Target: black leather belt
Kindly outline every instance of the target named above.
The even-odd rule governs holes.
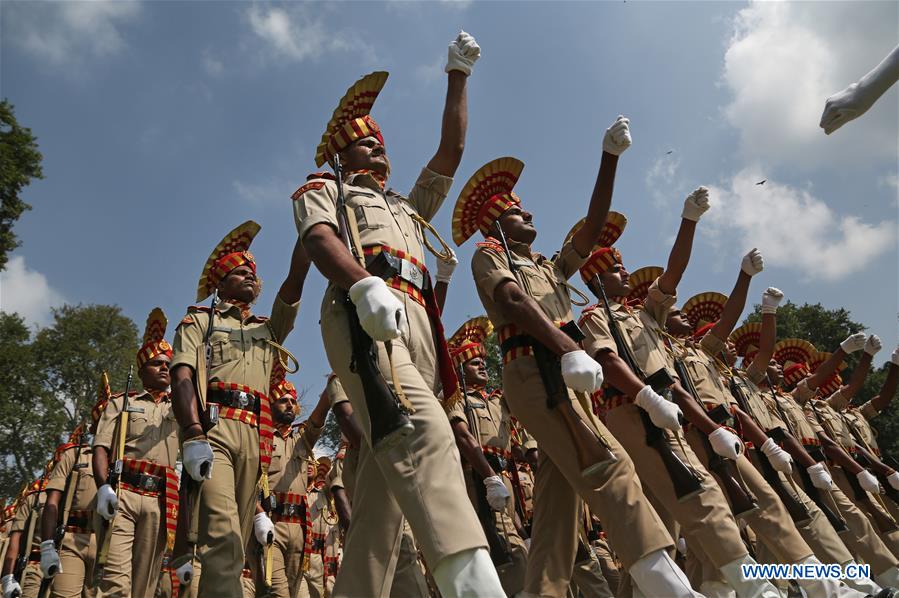
[[[512,336],[504,340],[501,344],[501,352],[504,354],[514,349],[527,347],[528,348],[533,347],[535,340],[532,336],[524,334]]]
[[[120,475],[120,480],[125,483],[133,487],[144,491],[155,492],[162,490],[164,483],[162,478],[157,476],[141,473],[137,473],[129,471],[123,471]]]
[[[213,389],[209,389],[208,400],[210,402],[216,403],[222,406],[240,409],[250,411],[257,414],[259,413],[259,399],[255,394],[247,392],[234,390]]]
[[[396,276],[407,282],[420,291],[424,291],[429,280],[422,269],[410,261],[393,255],[386,251],[382,251],[374,256],[367,256],[366,263],[366,268],[369,273],[384,279],[388,279]]]
[[[84,530],[84,533],[93,533],[92,522],[91,517],[87,516],[76,516],[70,515],[67,520],[66,527],[72,527]]]
[[[305,517],[305,510],[304,505],[298,504],[278,503],[272,511],[273,513],[283,517]]]

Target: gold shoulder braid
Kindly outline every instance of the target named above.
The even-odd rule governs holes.
[[[278,353],[278,358],[280,362],[285,368],[287,374],[293,374],[298,372],[300,366],[295,356],[287,349],[281,345],[269,339],[264,339],[265,341],[276,349]],[[294,368],[290,369],[287,368],[288,362],[283,358],[285,357],[293,362]],[[271,328],[267,320],[266,324],[271,332]]]
[[[577,288],[566,281],[561,281],[564,286],[568,288],[572,292],[579,296],[580,301],[576,301],[573,299],[571,299],[571,303],[576,306],[581,307],[587,306],[590,302],[589,296],[587,296]]]
[[[414,221],[419,224],[422,230],[422,239],[427,249],[436,257],[444,261],[450,260],[453,256],[453,252],[445,241],[428,221],[415,212],[411,212],[411,216]],[[442,251],[436,250],[427,237],[427,232],[433,234],[441,246]]]

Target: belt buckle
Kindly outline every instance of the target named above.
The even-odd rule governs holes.
[[[243,391],[238,391],[237,397],[238,407],[245,410],[249,402],[249,394]]]
[[[211,426],[215,426],[218,422],[219,418],[219,403],[207,403],[207,418]]]
[[[423,288],[423,271],[407,260],[403,259],[399,262],[401,263],[400,272],[401,278],[409,282],[420,290]]]
[[[140,484],[141,488],[147,491],[153,492],[158,490],[158,484],[159,480],[156,477],[144,474],[141,474]]]

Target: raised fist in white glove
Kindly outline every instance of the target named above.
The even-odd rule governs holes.
[[[819,126],[829,135],[846,123],[864,114],[899,78],[899,45],[873,69],[865,75],[858,82],[853,83],[843,90],[827,98]]]
[[[866,335],[860,332],[851,335],[840,344],[840,347],[845,353],[849,354],[860,350],[865,346],[866,340]]]
[[[810,477],[813,486],[816,488],[829,491],[832,487],[833,480],[823,463],[816,463],[813,465],[808,467],[806,470]]]
[[[698,221],[701,217],[710,207],[709,196],[709,192],[708,188],[701,186],[688,195],[685,201],[681,216],[682,219],[694,221]]]
[[[899,472],[894,472],[886,477],[887,481],[892,488],[899,490]]]
[[[778,289],[770,286],[763,294],[762,300],[761,313],[764,314],[775,314],[780,303],[784,296],[783,292]]]
[[[752,248],[743,258],[741,264],[741,270],[751,277],[763,270],[764,266],[764,261],[762,255],[757,248]]]
[[[603,139],[603,151],[618,156],[622,154],[632,143],[632,139],[629,130],[629,119],[619,114],[616,120],[605,132]]]
[[[265,512],[255,514],[254,519],[254,534],[257,541],[261,546],[270,545],[274,539],[274,524]]]
[[[860,486],[867,492],[874,494],[879,494],[880,490],[880,485],[876,477],[868,471],[863,469],[856,476]]]
[[[731,460],[736,460],[743,451],[744,446],[739,437],[724,427],[720,427],[707,436],[709,441],[716,454]]]
[[[116,513],[118,506],[118,499],[115,492],[109,484],[104,484],[97,490],[97,510],[102,517],[108,521],[113,519]]]
[[[493,510],[498,511],[505,509],[510,498],[510,494],[504,484],[500,475],[496,475],[484,478],[483,482],[485,486],[486,490],[487,501]]]
[[[0,585],[2,588],[3,598],[11,598],[15,594],[21,596],[21,588],[13,574],[9,574],[0,578]]]
[[[681,421],[682,413],[679,407],[674,403],[665,399],[654,391],[651,386],[647,385],[635,396],[634,403],[647,412],[653,424],[660,428],[675,430],[681,426]]]
[[[356,308],[360,324],[367,334],[375,341],[386,341],[399,337],[401,333],[401,324],[405,319],[404,305],[396,298],[387,286],[383,279],[375,276],[368,276],[357,281],[349,290],[349,296]]]
[[[899,366],[899,347],[898,347],[892,352],[890,360],[892,364]]]
[[[768,459],[774,469],[788,475],[792,472],[792,457],[775,443],[773,439],[768,438],[761,447],[761,451]]]
[[[206,479],[211,479],[214,460],[214,456],[210,444],[205,438],[193,439],[185,441],[182,446],[182,466],[195,481],[200,482]]]
[[[437,258],[437,273],[436,278],[437,282],[442,282],[448,284],[450,283],[453,273],[459,262],[454,250],[450,249],[450,258],[447,260]]]
[[[450,42],[448,49],[448,57],[445,72],[449,73],[450,71],[455,70],[461,71],[466,75],[470,75],[474,64],[480,56],[480,48],[474,37],[461,30],[456,39]]]
[[[53,539],[45,540],[40,544],[40,567],[44,577],[50,578],[62,571],[61,567],[59,555],[55,546]]]
[[[577,392],[584,392],[593,393],[601,387],[603,379],[602,367],[583,350],[577,350],[566,353],[561,356],[561,366],[563,378],[566,386]]]
[[[877,335],[871,334],[867,339],[864,348],[864,352],[872,356],[876,354],[882,347],[882,343],[880,339]]]

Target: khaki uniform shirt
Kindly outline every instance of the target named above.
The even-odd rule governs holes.
[[[818,442],[818,433],[823,430],[820,425],[815,421],[811,421],[807,419],[803,410],[792,394],[777,390],[775,393],[777,403],[784,415],[789,426],[789,430],[800,443],[808,444],[807,440],[811,439]]]
[[[842,414],[845,419],[849,421],[865,442],[872,449],[879,455],[879,448],[877,444],[877,431],[870,423],[863,410],[865,406],[871,402],[864,404],[861,408],[849,407]]]
[[[178,431],[179,427],[167,395],[157,402],[149,392],[145,391],[129,399],[131,406],[143,409],[142,413],[130,412],[127,429],[124,457],[133,459],[150,461],[168,467],[174,467],[179,449]],[[123,406],[124,397],[120,396],[110,400],[98,423],[93,446],[103,447],[110,451],[110,460],[115,459],[117,421]]]
[[[737,369],[733,370],[735,383],[745,397],[749,413],[766,432],[775,428],[780,428],[786,432],[787,427],[778,414],[770,391],[761,389],[755,381],[760,379],[750,366],[750,372]],[[763,373],[761,379],[765,378]]]
[[[482,447],[493,447],[507,451],[511,450],[511,415],[500,394],[489,395],[481,390],[468,390],[468,403],[473,415],[469,420],[465,412],[465,400],[456,401],[447,414],[451,422],[457,419],[469,424],[470,419],[476,428],[470,431]]]
[[[243,320],[239,306],[224,302],[217,305],[211,337],[212,355],[208,372],[209,381],[234,383],[246,386],[265,395],[269,392],[271,370],[279,351],[269,341],[282,343],[293,327],[300,303],[287,304],[276,295],[270,319],[252,315]],[[209,312],[192,306],[177,328],[173,344],[174,353],[169,369],[173,369],[178,365],[188,365],[196,372],[199,359],[205,359],[204,338],[209,322]]]
[[[531,516],[533,512],[534,482],[534,478],[529,467],[524,464],[518,464],[518,471],[522,492],[524,496],[524,510],[527,517]]]
[[[683,353],[676,345],[675,349],[683,361],[697,395],[699,399],[707,409],[722,405],[729,407],[738,405],[724,379],[713,355],[718,354],[725,344],[711,334],[706,334],[699,344],[688,342],[684,347]]]
[[[855,447],[855,443],[850,430],[837,412],[831,407],[827,401],[816,399],[813,399],[804,405],[806,417],[814,424],[816,422],[820,424],[827,436],[838,443],[842,448],[848,452],[854,451]]]
[[[317,441],[323,428],[312,426],[307,420],[296,429],[292,429],[290,434],[285,438],[275,431],[272,458],[268,473],[271,487],[273,492],[286,492],[296,494],[305,494],[308,486],[308,478],[307,465],[308,461],[313,455],[313,447]]]
[[[70,476],[75,476],[70,486],[70,492],[75,492],[71,506],[71,511],[91,511],[95,510],[97,489],[92,472],[92,448],[82,446],[77,463],[84,466],[75,469],[78,447],[73,447],[64,451],[48,477],[47,490],[56,490],[64,494],[58,503],[61,511],[64,507],[66,482]]]
[[[19,501],[9,531],[10,534],[16,532],[27,533],[27,529],[29,524],[28,520],[33,508],[35,521],[32,542],[29,551],[39,549],[41,541],[41,520],[42,512],[46,499],[46,493],[42,491],[32,493],[25,498]],[[20,539],[20,552],[26,541],[24,537]]]
[[[337,376],[331,376],[328,381],[326,387],[326,392],[329,398],[330,408],[333,409],[338,404],[350,401],[344,390]]]

